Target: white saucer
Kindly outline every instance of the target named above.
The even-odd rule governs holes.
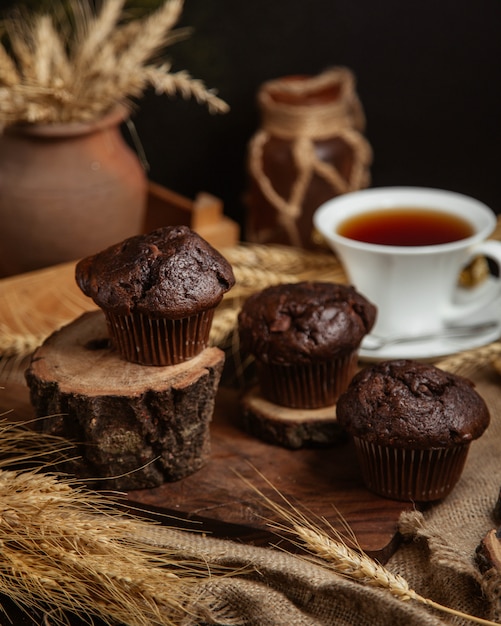
[[[376,361],[392,359],[431,360],[446,357],[467,350],[484,346],[498,339],[501,335],[501,325],[493,330],[474,337],[449,338],[445,338],[423,341],[416,341],[395,345],[389,345],[376,350],[363,350],[363,342],[359,353],[359,358],[364,361]]]
[[[433,360],[446,357],[467,350],[478,348],[497,340],[501,337],[501,298],[496,298],[496,300],[486,307],[482,313],[457,322],[463,324],[472,324],[490,321],[497,321],[498,325],[491,330],[466,337],[443,337],[438,339],[407,342],[399,344],[391,344],[378,349],[365,350],[362,345],[359,351],[359,358],[363,361],[373,362],[392,359]]]

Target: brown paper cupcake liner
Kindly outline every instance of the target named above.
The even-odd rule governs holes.
[[[356,370],[358,355],[357,350],[335,360],[305,365],[301,364],[286,365],[268,364],[258,362],[258,376],[262,395],[269,401],[280,406],[303,409],[314,409],[334,405],[339,397],[347,388]]]
[[[451,492],[461,475],[469,450],[469,443],[446,448],[437,448],[425,450],[397,448],[369,443],[357,437],[353,438],[364,482],[368,489],[382,496],[395,500],[424,502],[442,499]]]
[[[209,309],[198,314],[180,319],[152,318],[140,314],[118,315],[106,313],[107,324],[113,344],[122,357],[127,361],[147,365],[161,366],[174,365],[189,360],[197,355],[208,346],[210,331],[214,313],[214,309]]]

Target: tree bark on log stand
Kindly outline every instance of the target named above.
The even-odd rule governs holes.
[[[343,432],[336,420],[336,405],[315,409],[297,409],[277,405],[265,399],[261,394],[259,385],[248,390],[241,400],[242,418],[242,426],[250,434],[269,443],[291,449],[298,449],[303,447],[331,445],[342,437]]]
[[[122,490],[151,488],[166,482],[178,480],[200,469],[208,460],[210,453],[210,438],[209,425],[213,414],[216,394],[224,363],[224,354],[219,348],[209,347],[194,358],[179,365],[161,367],[140,365],[124,361],[110,345],[105,319],[101,311],[93,311],[83,315],[50,336],[34,354],[26,375],[31,401],[39,421],[41,431],[66,438],[74,442],[74,449],[70,451],[64,469],[100,488]]]

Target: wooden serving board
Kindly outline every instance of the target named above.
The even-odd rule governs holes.
[[[255,488],[277,503],[282,504],[281,495],[313,519],[318,516],[323,517],[338,530],[343,531],[343,519],[354,532],[361,548],[384,563],[398,546],[397,522],[402,511],[411,509],[414,505],[385,499],[370,493],[363,485],[353,450],[349,442],[343,439],[329,447],[291,450],[265,443],[246,434],[239,426],[239,393],[233,389],[221,387],[218,393],[215,412],[211,428],[211,455],[207,465],[187,478],[152,489],[128,492],[127,501],[154,514],[166,515],[164,522],[258,545],[279,542],[269,526],[269,521],[280,521],[279,517],[268,509],[263,498],[255,492]],[[0,412],[10,411],[15,419],[28,419],[32,416],[27,387],[19,378],[9,377],[3,384],[0,393]]]
[[[239,425],[239,393],[232,389],[219,388],[211,433],[212,453],[209,462],[202,470],[176,483],[168,483],[154,489],[130,492],[127,497],[135,502],[191,518],[226,523],[240,527],[240,540],[256,542],[277,541],[270,530],[269,521],[281,522],[280,517],[267,507],[264,499],[254,489],[259,490],[272,500],[283,505],[282,496],[312,519],[323,517],[339,531],[343,531],[343,519],[354,532],[362,549],[382,561],[387,560],[399,543],[396,527],[401,511],[413,509],[413,505],[385,499],[372,494],[364,487],[351,444],[345,438],[328,447],[290,450],[266,443],[246,434]],[[224,527],[216,528],[216,532],[225,532]]]
[[[211,428],[212,453],[206,466],[188,478],[153,489],[128,493],[128,502],[145,508],[153,513],[174,514],[179,520],[166,519],[166,523],[175,523],[185,526],[197,521],[196,529],[239,540],[264,545],[279,541],[271,531],[267,519],[277,519],[245,480],[279,503],[281,498],[274,489],[294,504],[308,510],[312,516],[323,517],[336,528],[343,530],[342,518],[353,531],[362,549],[384,562],[398,545],[397,522],[402,511],[411,509],[413,505],[384,499],[370,493],[364,487],[351,446],[345,439],[329,447],[291,450],[265,443],[246,434],[240,426],[239,391],[221,386],[217,396],[215,412]],[[73,264],[66,264],[61,266],[0,280],[0,336],[7,331],[31,336],[40,326],[40,315],[46,321],[45,332],[73,319],[86,310],[95,308],[79,291],[74,283]],[[23,373],[26,362],[4,356],[0,361],[0,412],[10,411],[18,419],[30,418],[32,412]],[[37,327],[32,329],[30,321],[37,317]]]
[[[353,531],[362,549],[383,562],[391,555],[398,544],[396,525],[401,512],[412,507],[412,505],[381,498],[368,492],[362,482],[352,447],[345,438],[328,447],[289,450],[263,442],[245,433],[240,425],[239,392],[234,389],[221,387],[218,392],[215,412],[211,428],[211,456],[205,467],[187,478],[152,489],[129,492],[128,501],[149,511],[179,518],[173,522],[184,527],[213,533],[217,536],[262,545],[278,541],[269,528],[269,521],[280,521],[279,517],[270,511],[262,497],[256,493],[255,488],[282,505],[281,496],[313,517],[322,517],[339,530],[343,530],[343,519]],[[11,411],[17,419],[29,419],[33,415],[26,386],[21,377],[10,376],[3,383],[3,390],[0,396],[0,411]],[[169,517],[163,520],[170,525],[173,520]]]

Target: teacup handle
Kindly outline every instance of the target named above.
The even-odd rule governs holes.
[[[501,278],[496,279],[471,290],[466,288],[458,287],[455,294],[462,294],[464,301],[451,303],[444,312],[444,317],[447,322],[453,322],[459,319],[479,312],[501,295]],[[501,272],[501,242],[493,240],[487,240],[473,247],[471,252],[470,261],[479,256],[484,256],[496,262]]]

